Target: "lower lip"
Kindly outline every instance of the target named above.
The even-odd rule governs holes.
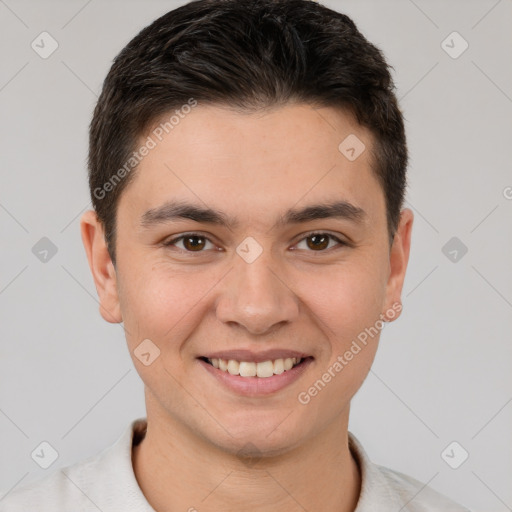
[[[257,396],[268,395],[279,391],[297,380],[313,362],[313,358],[309,357],[303,360],[300,364],[278,375],[274,375],[271,377],[262,378],[258,377],[242,377],[238,375],[232,375],[228,372],[223,371],[200,359],[197,360],[210,374],[216,378],[225,386],[238,394],[248,396]]]

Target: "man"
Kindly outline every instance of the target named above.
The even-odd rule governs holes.
[[[105,81],[90,128],[89,180],[94,209],[81,217],[81,232],[105,321],[123,323],[132,360],[145,386],[147,417],[134,421],[115,445],[101,453],[12,493],[0,503],[2,511],[34,510],[43,511],[311,511],[335,512],[461,511],[465,509],[408,476],[373,464],[348,428],[350,402],[370,371],[383,323],[401,315],[401,293],[409,255],[413,214],[402,207],[406,184],[407,151],[403,123],[389,70],[381,52],[361,35],[350,18],[307,0],[198,0],[171,11],[140,32],[118,55]]]

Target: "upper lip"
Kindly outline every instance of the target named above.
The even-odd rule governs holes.
[[[256,352],[242,349],[236,349],[238,350],[218,351],[201,356],[210,359],[215,359],[232,360],[250,362],[262,362],[272,360],[291,358],[305,358],[310,356],[300,351],[281,349],[274,349]]]

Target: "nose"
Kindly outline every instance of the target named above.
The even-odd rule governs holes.
[[[234,261],[234,267],[222,282],[218,299],[216,305],[216,314],[218,319],[225,323],[242,327],[252,334],[259,335],[274,331],[281,324],[291,323],[297,319],[299,311],[299,300],[293,289],[292,283],[287,282],[286,275],[281,266],[272,261],[269,251],[265,251],[254,261],[249,263],[237,256]]]

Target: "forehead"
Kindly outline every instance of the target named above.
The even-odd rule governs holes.
[[[193,201],[197,204],[223,206],[224,210],[236,211],[251,217],[257,216],[261,220],[272,210],[280,210],[284,204],[289,208],[301,202],[312,204],[316,200],[345,200],[369,212],[384,206],[383,196],[372,169],[373,140],[370,132],[358,124],[350,114],[330,108],[317,108],[304,104],[291,105],[264,112],[250,113],[235,112],[224,107],[199,105],[174,124],[165,124],[171,115],[162,116],[140,140],[141,145],[150,140],[152,148],[138,165],[134,178],[123,195],[136,202],[139,215],[172,199]]]

